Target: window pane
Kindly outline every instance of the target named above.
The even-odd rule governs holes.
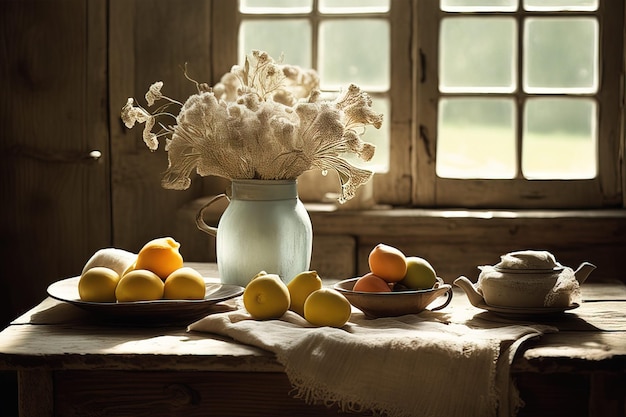
[[[439,105],[436,170],[437,176],[451,178],[514,178],[516,174],[516,128],[515,105],[513,99],[489,98],[449,98],[441,100]]]
[[[244,61],[245,55],[254,49],[262,50],[268,52],[275,60],[279,60],[283,53],[285,63],[296,65],[306,68],[312,68],[311,33],[311,26],[308,19],[290,19],[258,20],[245,20],[241,23],[239,37],[239,54],[240,64]]]
[[[524,58],[524,90],[530,93],[596,93],[598,86],[598,24],[596,18],[530,18],[525,21]]]
[[[308,13],[312,11],[312,0],[240,0],[240,10],[242,13],[255,14],[263,14],[272,13],[283,14]]]
[[[379,173],[385,173],[389,171],[389,152],[390,146],[389,142],[390,134],[390,102],[388,98],[372,95],[372,108],[377,112],[383,114],[384,122],[379,130],[369,125],[363,135],[362,139],[375,145],[376,149],[374,156],[369,162],[365,162],[359,158],[352,155],[345,156],[348,161],[352,162],[355,166],[364,168]]]
[[[524,9],[532,11],[595,11],[598,7],[598,0],[524,0]]]
[[[389,24],[386,19],[341,19],[321,21],[319,31],[319,71],[322,90],[337,90],[349,83],[355,83],[364,90],[371,91],[387,91],[389,87],[390,69],[390,37]]]
[[[517,10],[518,4],[518,0],[441,0],[440,5],[441,10],[448,12],[473,12],[506,11],[513,11]]]
[[[390,5],[390,0],[319,0],[319,12],[329,14],[338,13],[383,13],[389,11]]]
[[[443,19],[441,27],[440,46],[440,91],[445,92],[492,92],[509,93],[514,92],[516,88],[517,36],[515,19],[507,17],[456,17]]]
[[[531,179],[587,179],[596,177],[597,167],[597,138],[596,127],[597,109],[596,103],[593,99],[571,98],[536,98],[527,100],[525,109],[522,156],[522,170],[525,177]]]

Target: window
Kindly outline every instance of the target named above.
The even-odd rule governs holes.
[[[328,0],[315,2],[307,0],[281,2],[264,0],[240,0],[239,5],[240,20],[238,34],[238,63],[242,63],[245,57],[253,49],[265,50],[276,59],[284,56],[285,61],[306,68],[315,68],[319,74],[321,91],[331,98],[342,88],[353,82],[372,96],[374,106],[380,113],[389,114],[390,56],[390,39],[389,0],[370,0],[366,2]],[[363,164],[357,157],[352,162],[378,172],[387,172],[389,165],[389,129],[386,123],[381,130],[370,128],[364,133],[364,140],[377,145],[377,151],[372,161]]]
[[[236,1],[215,0],[213,52],[216,78],[251,49],[264,49],[276,58],[283,53],[287,62],[319,70],[323,90],[330,92],[351,81],[368,91],[380,111],[385,114],[384,131],[368,130],[365,139],[378,144],[374,188],[378,201],[395,205],[429,207],[551,208],[604,207],[622,205],[621,120],[624,4],[602,0],[367,0],[244,0]],[[303,176],[312,199],[321,199],[326,191],[336,190],[335,181],[314,173]]]
[[[411,169],[410,165],[412,78],[411,65],[411,8],[409,0],[242,0],[238,2],[228,0],[215,2],[213,32],[221,36],[213,40],[214,72],[216,79],[229,69],[233,62],[241,62],[244,54],[252,49],[264,50],[277,59],[283,53],[285,62],[316,69],[320,75],[322,91],[334,92],[352,82],[358,85],[372,97],[374,107],[384,115],[383,127],[379,130],[369,127],[365,133],[364,139],[377,145],[377,153],[367,167],[377,172],[374,185],[383,192],[382,201],[394,204],[409,204],[411,199]],[[337,179],[330,174],[325,177],[319,172],[307,172],[299,178],[302,200],[321,200],[329,192],[337,192]]]
[[[428,152],[417,152],[417,201],[425,205],[450,206],[529,208],[578,208],[622,205],[620,169],[621,119],[620,84],[623,54],[623,4],[597,0],[442,0],[438,2],[417,2],[418,28],[417,47],[424,62],[425,74],[417,88],[419,98],[416,114],[420,135],[419,145]],[[419,22],[430,22],[420,28]]]

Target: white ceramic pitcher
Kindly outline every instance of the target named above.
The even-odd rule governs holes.
[[[309,215],[298,196],[296,180],[232,180],[230,196],[222,194],[212,199],[199,210],[196,219],[196,223],[199,229],[215,237],[218,269],[222,283],[244,286],[260,271],[278,274],[286,284],[299,273],[309,269],[312,249],[312,227]],[[223,198],[228,198],[230,203],[222,215],[217,228],[207,225],[202,217],[204,212],[211,204]]]

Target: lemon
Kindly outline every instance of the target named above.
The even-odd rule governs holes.
[[[304,316],[304,304],[308,296],[313,292],[322,288],[322,281],[316,271],[306,271],[298,274],[287,284],[289,290],[291,301],[290,309],[302,316]]]
[[[120,279],[120,275],[113,269],[101,266],[97,266],[89,269],[83,273],[79,279],[78,288],[80,299],[84,301],[97,302],[115,302],[116,298],[115,294],[116,288]]]
[[[145,301],[162,299],[164,291],[164,284],[160,277],[154,273],[147,270],[137,269],[129,272],[122,276],[118,283],[115,293],[117,301],[121,302],[138,301]]]
[[[206,292],[205,282],[201,274],[191,267],[184,267],[176,270],[167,277],[164,283],[164,293],[163,298],[168,299],[203,299]]]
[[[351,305],[347,299],[340,293],[334,289],[326,288],[322,288],[311,293],[304,303],[304,317],[310,323],[316,326],[321,326],[342,327],[350,319],[351,313]]]
[[[415,289],[415,290],[432,288],[436,282],[437,278],[435,270],[429,262],[423,258],[414,256],[405,258],[407,259],[407,269],[405,277],[399,282],[402,284],[411,289]]]
[[[171,237],[165,237],[152,240],[145,244],[138,253],[134,269],[143,269],[151,271],[158,275],[163,281],[173,272],[178,269],[183,267],[183,258],[179,251],[180,244]]]
[[[288,289],[277,274],[266,274],[264,275],[258,275],[250,281],[244,290],[243,297],[243,302],[246,309],[253,318],[260,320],[279,318],[289,309],[290,303],[290,295]]]

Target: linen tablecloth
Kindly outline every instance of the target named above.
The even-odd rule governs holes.
[[[547,332],[557,331],[554,327],[538,324],[523,325],[475,320],[464,311],[452,312],[430,312],[391,318],[368,319],[358,309],[354,309],[350,320],[343,328],[314,327],[296,313],[289,311],[278,320],[256,321],[244,310],[240,299],[232,300],[234,310],[210,315],[190,325],[187,330],[217,334],[273,352],[285,371],[295,390],[295,396],[312,403],[335,405],[344,410],[360,411],[369,410],[392,417],[417,416],[433,417],[508,416],[515,414],[522,403],[508,373],[516,350],[527,340]]]

